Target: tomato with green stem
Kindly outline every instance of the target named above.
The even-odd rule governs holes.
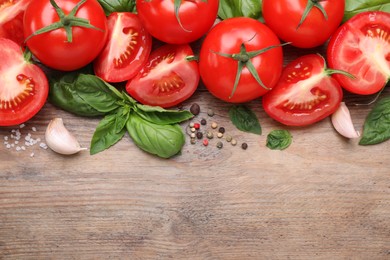
[[[45,103],[48,95],[49,90],[48,81],[43,71],[36,65],[30,63],[31,54],[28,52],[24,55],[19,45],[10,39],[0,38],[0,56],[2,60],[0,64],[0,126],[10,126],[23,123],[30,119],[39,112]]]
[[[350,76],[349,74],[343,71],[333,70],[326,67],[325,59],[320,54],[309,54],[300,57],[292,61],[285,67],[278,83],[271,91],[262,97],[263,108],[270,117],[283,124],[293,126],[303,126],[312,124],[325,118],[337,110],[343,97],[342,89],[338,82],[330,75],[337,74],[342,74]]]
[[[277,34],[280,39],[287,42],[291,42],[291,45],[302,48],[311,48],[319,46],[325,43],[340,24],[344,14],[345,4],[345,0],[262,0],[262,10],[265,23]]]
[[[109,82],[120,82],[128,80],[136,75],[141,68],[146,62],[151,51],[152,47],[152,39],[150,35],[144,27],[136,14],[128,12],[114,12],[107,17],[109,34],[107,43],[102,51],[94,62],[94,70],[96,75]]]
[[[135,77],[128,81],[126,85],[126,91],[134,98],[141,103],[148,105],[164,107],[165,108],[175,106],[190,98],[197,88],[199,81],[199,71],[197,62],[194,59],[194,54],[189,44],[177,45],[166,44],[151,52],[148,61]]]
[[[27,46],[38,60],[47,66],[58,70],[69,71],[78,69],[85,66],[90,63],[96,58],[103,48],[106,42],[107,36],[107,20],[104,12],[99,3],[95,0],[32,0],[30,5],[27,7],[24,18],[24,33]]]
[[[376,93],[383,89],[390,78],[390,13],[378,11],[360,13],[353,17],[341,26],[334,34],[329,42],[327,49],[327,59],[330,68],[344,70],[355,76],[355,78],[349,78],[342,75],[334,75],[341,85],[344,88],[350,92],[363,95],[368,95]]]
[[[249,101],[259,97],[263,95],[275,86],[281,74],[283,63],[283,56],[282,45],[277,37],[266,25],[252,18],[238,17],[224,20],[216,25],[206,36],[201,47],[199,58],[199,66],[201,78],[204,84],[210,92],[216,97],[227,102],[236,103],[241,103]]]
[[[139,16],[145,26],[152,36],[166,43],[175,44],[183,44],[192,42],[202,37],[213,25],[217,17],[218,8],[219,4],[219,0],[155,0],[151,1],[137,0],[136,3],[136,8]]]

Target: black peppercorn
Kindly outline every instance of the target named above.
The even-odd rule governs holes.
[[[248,144],[246,143],[242,143],[241,147],[242,147],[243,150],[246,150],[248,148]]]
[[[195,103],[191,105],[190,110],[191,113],[196,116],[197,115],[200,113],[200,106],[196,103]]]
[[[198,139],[202,139],[203,137],[203,133],[202,132],[198,132],[197,131],[196,136]]]
[[[206,119],[202,118],[204,119],[201,119],[200,123],[202,124],[200,125],[206,125],[207,123]]]
[[[218,131],[223,134],[224,132],[225,134],[225,128],[224,127],[220,127]]]

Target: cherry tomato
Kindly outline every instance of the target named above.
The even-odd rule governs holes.
[[[373,12],[363,12],[353,17],[341,26],[332,37],[328,45],[327,52],[327,58],[330,68],[344,70],[355,76],[354,80],[342,75],[334,75],[344,89],[354,93],[365,95],[373,94],[381,90],[389,80],[390,76],[390,13],[377,11]]]
[[[24,11],[27,7],[31,0],[14,0],[16,1],[8,0],[0,0],[0,37],[7,38],[12,40],[22,46],[24,41],[23,28],[23,19]]]
[[[30,119],[42,108],[46,101],[49,89],[47,78],[41,69],[37,66],[25,60],[23,53],[19,45],[10,39],[0,38],[0,58],[1,56],[0,70],[0,126],[10,126],[20,124]]]
[[[266,113],[274,119],[286,125],[297,126],[305,126],[319,121],[332,114],[339,106],[343,96],[342,89],[336,80],[329,75],[334,72],[327,70],[324,58],[317,54],[309,54],[300,57],[291,62],[285,67],[278,83],[271,91],[262,97],[263,106]]]
[[[79,3],[81,3],[75,14],[75,17],[84,19],[84,23],[89,21],[94,28],[87,28],[80,25],[69,27],[69,33],[63,28],[55,29],[51,31],[31,36],[39,30],[60,21],[59,16],[51,4],[49,0],[32,0],[30,5],[27,7],[24,18],[24,34],[26,38],[28,47],[31,51],[41,62],[49,67],[60,70],[67,71],[75,70],[88,64],[94,60],[103,48],[106,42],[107,36],[107,22],[105,14],[99,3],[95,0],[83,0],[79,2],[81,0],[56,0],[56,3],[65,15],[69,15],[72,9]],[[68,39],[70,35],[73,39]]]
[[[107,44],[94,63],[94,70],[96,75],[109,82],[119,82],[128,80],[136,75],[141,68],[146,62],[151,51],[152,45],[152,39],[150,35],[143,26],[137,15],[129,12],[113,12],[108,17],[108,27],[109,35]]]
[[[266,25],[252,18],[239,17],[227,19],[217,24],[207,35],[201,47],[199,58],[199,66],[201,78],[208,90],[216,97],[227,102],[238,103],[250,101],[263,95],[276,84],[281,74],[283,63],[283,54],[279,39]],[[257,55],[250,54],[270,47],[274,47]],[[243,66],[241,72],[239,72],[239,66],[240,62]],[[252,65],[254,72],[249,71]],[[256,73],[260,80],[255,79]]]
[[[342,20],[344,14],[345,4],[345,0],[329,0],[325,1],[311,0],[263,0],[262,5],[263,16],[266,24],[284,41],[289,42],[294,46],[302,48],[312,48],[324,44],[338,27]],[[305,10],[308,5],[312,6],[312,7],[304,18]]]
[[[189,45],[171,45],[165,44],[152,52],[147,63],[134,78],[127,82],[126,87],[127,92],[133,97],[140,102],[147,105],[166,107],[171,107],[179,104],[190,97],[195,91],[199,82],[199,73],[197,61],[190,61],[186,58],[193,56],[193,51]]]
[[[151,1],[137,0],[136,5],[137,10],[140,17],[145,26],[152,36],[164,42],[174,44],[183,44],[192,42],[202,37],[211,27],[214,23],[218,13],[219,0],[210,0],[206,1],[202,0],[190,0],[180,1],[179,6],[175,7],[175,0],[155,0]]]

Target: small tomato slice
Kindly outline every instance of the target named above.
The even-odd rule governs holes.
[[[127,82],[126,87],[127,92],[133,97],[140,102],[147,105],[166,107],[171,107],[179,104],[190,97],[195,91],[198,85],[200,76],[197,61],[186,60],[188,56],[193,56],[193,52],[191,48],[188,44],[182,45],[167,45],[162,46],[151,53],[148,61],[138,74],[131,80]]]
[[[24,12],[31,0],[0,0],[0,37],[11,39],[17,43],[22,46],[24,41],[23,26],[23,18]]]
[[[353,17],[341,26],[332,37],[328,45],[327,52],[327,59],[330,68],[346,71],[355,76],[354,80],[343,75],[335,74],[334,76],[339,82],[342,87],[353,93],[364,95],[374,94],[382,89],[386,84],[390,77],[390,13],[377,11],[371,12],[363,12]]]
[[[20,124],[30,119],[42,108],[46,101],[49,89],[47,78],[41,69],[37,66],[25,60],[23,53],[19,45],[8,39],[0,38],[0,56],[2,61],[0,64],[0,126],[8,126]]]
[[[152,45],[152,39],[150,35],[145,29],[137,15],[129,12],[113,12],[108,17],[108,42],[94,63],[94,70],[96,75],[109,82],[119,82],[128,80],[136,75],[141,68],[146,62],[151,51]]]
[[[317,54],[308,54],[300,57],[288,64],[284,69],[281,77],[278,83],[271,91],[264,95],[262,101],[265,112],[271,117],[277,121],[286,125],[297,126],[305,126],[319,121],[332,114],[339,106],[343,96],[342,89],[336,80],[328,74],[333,73],[325,68],[325,61],[323,57]]]

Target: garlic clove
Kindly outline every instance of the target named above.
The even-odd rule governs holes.
[[[361,134],[357,131],[356,131],[353,125],[350,113],[348,108],[345,103],[346,102],[341,102],[341,103],[337,111],[332,114],[331,119],[333,126],[336,130],[338,133],[347,138],[358,138]]]
[[[79,143],[73,134],[70,133],[64,126],[62,118],[55,118],[50,121],[47,127],[45,134],[45,138],[47,146],[57,153],[65,155],[69,155],[77,153],[82,150],[86,150],[88,148],[81,148]]]

